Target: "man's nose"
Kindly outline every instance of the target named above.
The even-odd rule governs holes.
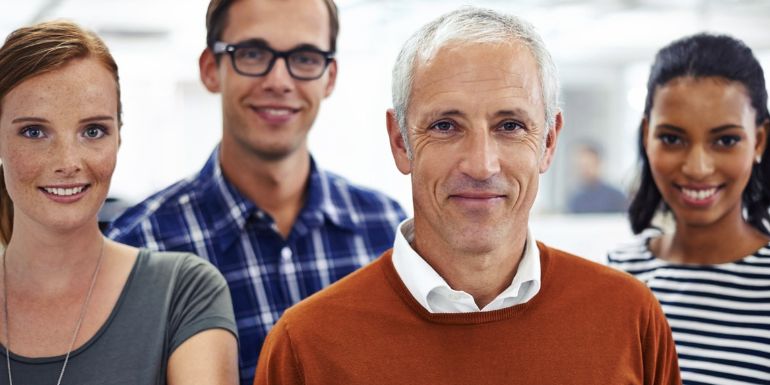
[[[485,129],[483,133],[470,133],[464,138],[465,144],[462,149],[463,153],[463,158],[460,164],[460,171],[470,177],[476,180],[486,180],[495,175],[500,171],[500,166],[498,148],[497,143]]]
[[[280,94],[287,93],[293,89],[294,85],[294,81],[288,69],[288,65],[285,58],[276,58],[274,65],[268,73],[264,75],[264,79],[262,83],[262,86],[265,90]]]

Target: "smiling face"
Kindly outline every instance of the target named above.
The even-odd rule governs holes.
[[[108,193],[111,176],[114,170],[119,143],[117,86],[113,75],[98,60],[87,58],[73,60],[61,68],[26,80],[11,90],[2,100],[0,106],[0,151],[7,189],[14,205],[14,229],[43,227],[55,231],[65,231],[86,226],[97,226],[97,214]]]
[[[674,212],[679,226],[707,226],[741,220],[742,194],[751,176],[752,164],[764,149],[766,132],[764,126],[756,126],[754,109],[743,85],[720,78],[702,78],[683,77],[675,79],[656,89],[649,120],[643,123],[645,150],[649,160],[653,178],[665,201]]]
[[[321,77],[315,80],[296,80],[291,77],[283,59],[278,59],[270,72],[262,77],[250,77],[238,74],[233,67],[229,55],[222,55],[218,65],[208,49],[201,58],[201,76],[204,83],[211,92],[222,92],[223,124],[223,134],[222,147],[224,156],[254,156],[269,160],[283,159],[299,150],[306,150],[306,137],[317,115],[321,101],[332,92],[336,75],[336,63],[332,62]],[[253,40],[258,40],[276,50],[284,51],[299,47],[311,47],[325,51],[330,49],[329,13],[321,0],[241,0],[235,2],[228,11],[227,24],[221,36],[221,41],[232,44]]]
[[[523,241],[526,236],[529,212],[537,193],[539,176],[549,165],[561,124],[560,114],[555,128],[544,143],[545,122],[544,107],[535,59],[527,48],[518,43],[492,44],[448,43],[426,60],[418,60],[407,115],[409,141],[412,147],[413,157],[409,159],[398,132],[398,125],[392,111],[387,115],[391,145],[398,168],[405,173],[411,173],[415,221],[415,248],[420,251],[472,254],[505,251],[515,241]]]

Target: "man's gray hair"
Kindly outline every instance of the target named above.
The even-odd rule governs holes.
[[[424,26],[407,40],[399,54],[393,69],[392,89],[393,105],[400,129],[410,159],[411,149],[407,135],[407,124],[406,117],[417,61],[429,58],[440,48],[450,42],[481,43],[500,43],[521,42],[529,49],[536,60],[544,105],[546,126],[544,136],[554,127],[556,116],[559,110],[559,81],[556,67],[540,36],[531,24],[517,17],[500,13],[492,10],[473,7],[464,7],[458,10],[445,14]]]

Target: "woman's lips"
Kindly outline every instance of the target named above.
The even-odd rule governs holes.
[[[39,190],[43,192],[49,198],[57,202],[66,203],[76,201],[83,197],[90,187],[90,184],[83,184],[75,185],[69,184],[71,185],[56,185],[39,187]]]
[[[717,198],[722,189],[723,186],[715,186],[677,186],[683,201],[690,205],[702,207],[712,204]]]

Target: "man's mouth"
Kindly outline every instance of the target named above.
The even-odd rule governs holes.
[[[296,109],[286,108],[261,107],[253,107],[254,110],[259,113],[262,113],[278,117],[287,116],[297,111]]]
[[[499,198],[503,198],[504,196],[505,195],[495,194],[453,194],[452,197],[467,199],[474,199],[481,200]]]
[[[279,126],[288,122],[294,117],[299,110],[294,108],[282,106],[254,106],[250,106],[251,110],[265,122],[271,125],[275,125]]]
[[[465,191],[461,192],[457,192],[450,194],[450,198],[460,199],[470,201],[477,201],[481,202],[505,198],[507,196],[496,192],[486,191]]]

